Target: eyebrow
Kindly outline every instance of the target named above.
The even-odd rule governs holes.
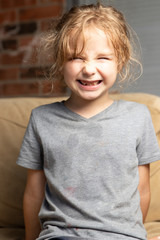
[[[116,54],[113,52],[101,52],[96,55],[98,56],[114,56]],[[76,55],[80,56],[84,56],[86,54],[81,53]]]
[[[102,56],[110,57],[114,57],[115,55],[116,54],[112,51],[102,51],[104,52],[97,53],[96,56],[99,57],[104,57]],[[85,58],[85,54],[82,52],[83,53],[79,53],[75,55],[74,53],[72,54],[70,54],[70,56],[71,58],[75,56],[73,55]]]
[[[105,51],[100,53],[99,52],[98,56],[105,55],[109,56],[107,55],[111,56],[114,55],[114,52],[111,52],[107,51],[109,52]]]

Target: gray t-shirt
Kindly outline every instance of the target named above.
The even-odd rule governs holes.
[[[29,169],[43,169],[47,179],[45,197],[39,215],[42,226],[42,232],[37,240],[48,239],[79,240],[114,240],[118,239],[122,240],[137,239],[146,240],[146,233],[142,221],[142,215],[140,207],[140,197],[137,189],[139,181],[138,169],[138,165],[144,165],[160,159],[160,152],[149,112],[146,106],[133,102],[128,102],[121,100],[115,102],[108,108],[91,118],[87,119],[71,111],[65,107],[64,102],[59,102],[41,106],[33,110],[31,116],[30,121],[23,142],[18,161],[18,164]]]

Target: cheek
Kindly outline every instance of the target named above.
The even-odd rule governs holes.
[[[66,64],[68,65],[64,66],[63,71],[64,79],[71,78],[76,78],[79,73],[81,69],[79,65],[77,64]]]
[[[117,64],[107,63],[109,64],[103,64],[99,65],[98,69],[101,74],[101,75],[106,76],[115,76],[119,73],[118,72],[117,66],[118,68]]]
[[[65,84],[69,87],[70,87],[70,84],[71,86],[75,78],[74,70],[73,72],[72,67],[71,68],[69,67],[66,68],[64,68],[63,71],[63,75]]]
[[[66,66],[64,66],[62,72],[63,70],[63,74],[65,82],[67,81],[68,78],[69,80],[70,76],[71,78],[69,68]]]

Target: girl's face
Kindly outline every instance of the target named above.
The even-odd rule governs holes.
[[[63,68],[64,80],[67,85],[71,91],[71,98],[74,102],[81,100],[105,100],[108,95],[108,90],[112,87],[116,80],[117,76],[117,63],[113,47],[108,39],[106,34],[101,30],[97,28],[87,28],[85,35],[86,40],[85,45],[81,54],[76,56],[74,59],[70,59],[65,63]],[[79,38],[77,45],[77,50],[81,51],[83,44],[82,38]]]

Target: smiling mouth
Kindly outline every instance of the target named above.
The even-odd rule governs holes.
[[[79,83],[84,86],[94,86],[98,85],[103,81],[101,80],[91,81],[79,80],[78,81]]]

